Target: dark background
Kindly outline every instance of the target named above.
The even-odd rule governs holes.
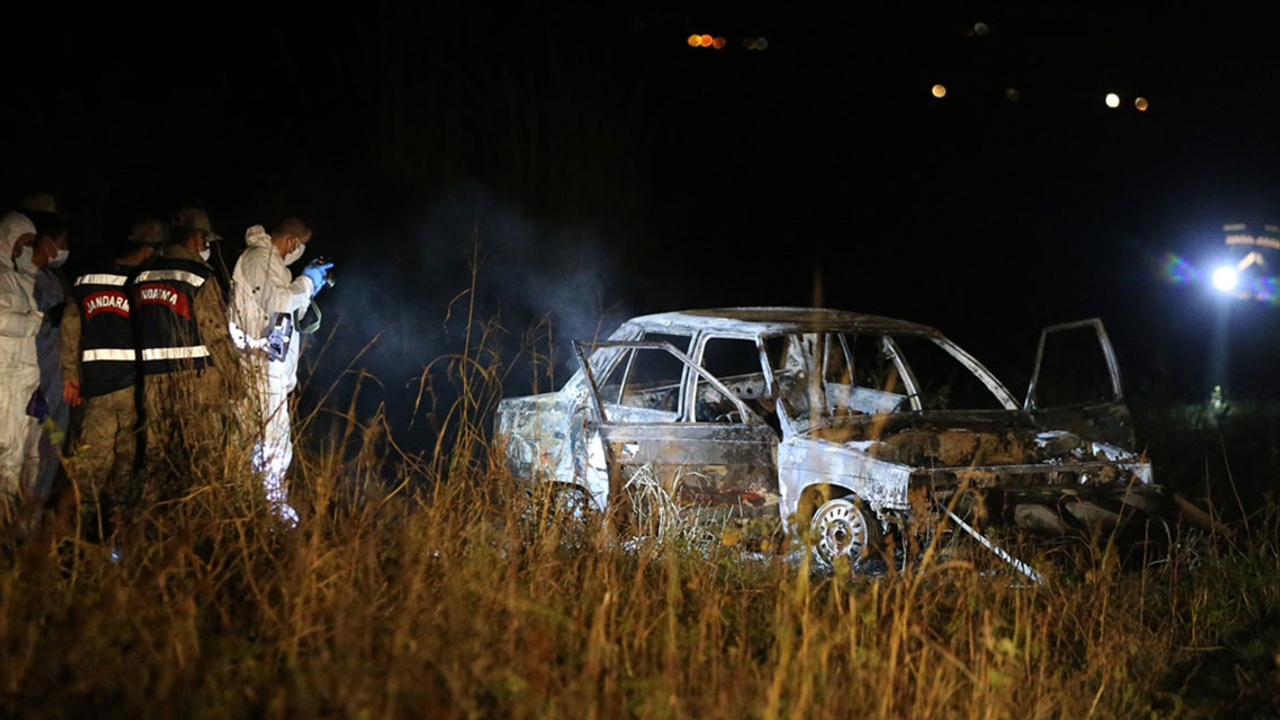
[[[411,381],[431,359],[462,347],[461,304],[446,322],[448,303],[471,284],[467,253],[478,241],[477,314],[500,318],[511,353],[531,325],[547,318],[560,376],[568,366],[568,340],[608,332],[628,315],[700,306],[812,303],[819,276],[822,304],[932,323],[983,359],[1020,395],[1042,323],[1102,316],[1117,346],[1132,393],[1200,400],[1224,377],[1233,397],[1272,399],[1278,309],[1264,303],[1224,305],[1203,284],[1170,284],[1160,269],[1166,252],[1210,268],[1221,250],[1223,222],[1277,222],[1280,88],[1271,18],[1206,6],[1184,11],[1152,6],[865,2],[808,10],[736,3],[674,11],[637,3],[584,10],[567,4],[382,7],[374,4],[247,11],[79,9],[10,11],[5,43],[7,82],[0,117],[0,206],[13,206],[28,191],[51,191],[74,223],[72,273],[109,254],[134,217],[196,202],[206,205],[232,264],[245,227],[291,212],[311,217],[318,231],[310,251],[335,258],[338,286],[320,297],[333,338],[317,369],[326,383],[376,334],[380,340],[359,362],[383,380],[397,426],[408,427]],[[686,36],[703,32],[727,38],[723,51],[688,47]],[[1230,368],[1208,370],[1214,337],[1226,338]],[[508,380],[509,392],[527,392],[530,372],[519,367]],[[746,50],[742,38],[764,36],[767,51]],[[1104,107],[1108,90],[1122,95],[1120,109]],[[1133,109],[1137,95],[1150,99],[1148,113]],[[949,88],[941,101],[929,93],[934,82]]]

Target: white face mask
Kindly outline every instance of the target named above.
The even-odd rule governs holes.
[[[206,262],[210,259],[211,255],[211,250],[207,247],[199,253],[202,260]]]
[[[65,249],[58,249],[54,257],[49,260],[48,265],[51,267],[56,268],[62,266],[66,262],[69,257],[69,250]]]
[[[305,244],[299,243],[298,247],[284,256],[283,260],[286,265],[291,265],[302,257],[306,248]]]
[[[36,274],[37,268],[33,261],[33,248],[29,245],[24,247],[15,261],[15,266],[18,271],[30,274]]]

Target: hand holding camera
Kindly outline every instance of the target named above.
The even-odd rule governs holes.
[[[333,287],[336,282],[331,271],[334,266],[333,261],[326,257],[320,257],[313,260],[302,270],[302,274],[310,278],[313,283],[313,298],[325,286]]]

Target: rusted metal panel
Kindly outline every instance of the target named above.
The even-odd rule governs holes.
[[[504,445],[504,456],[507,469],[516,477],[550,479],[562,475],[561,463],[566,460],[568,429],[566,401],[559,393],[548,393],[529,397],[505,399],[500,403],[496,421],[496,436]]]
[[[854,492],[878,512],[887,509],[909,509],[907,493],[912,470],[909,466],[876,458],[861,449],[816,438],[792,438],[782,442],[778,450],[779,478],[787,512],[794,515],[802,492],[806,487],[817,484],[835,485]]]

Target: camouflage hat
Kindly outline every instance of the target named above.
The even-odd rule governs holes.
[[[144,217],[135,221],[127,239],[133,243],[156,246],[165,244],[168,239],[168,229],[162,221],[153,217]]]
[[[24,197],[21,203],[20,209],[24,211],[43,212],[53,214],[57,214],[57,206],[55,197],[51,194],[45,193],[30,193]]]
[[[207,240],[211,242],[218,241],[223,238],[213,231],[207,212],[201,208],[191,207],[184,207],[176,212],[171,225],[191,228],[197,230],[204,231],[207,235]]]

